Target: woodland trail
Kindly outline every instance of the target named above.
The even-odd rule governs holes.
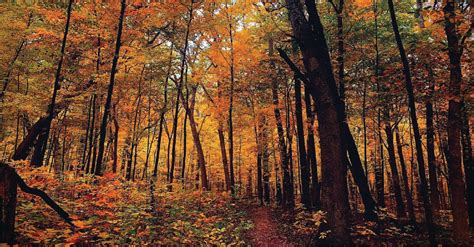
[[[250,242],[253,246],[293,246],[287,239],[284,235],[280,234],[278,224],[275,220],[270,209],[267,207],[256,207],[258,208],[251,209],[249,213],[254,225],[254,227],[249,234]]]

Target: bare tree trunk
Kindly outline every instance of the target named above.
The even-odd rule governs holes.
[[[434,218],[439,215],[440,205],[440,198],[438,186],[438,178],[436,168],[436,161],[434,149],[434,137],[433,114],[433,108],[432,99],[435,88],[433,77],[433,72],[431,68],[428,68],[429,77],[428,82],[429,83],[426,102],[425,101],[426,115],[426,138],[427,148],[428,164],[430,192],[430,198],[432,205]]]
[[[345,163],[345,154],[343,136],[336,101],[338,97],[335,87],[336,83],[333,75],[323,28],[320,21],[314,2],[306,1],[308,9],[310,22],[306,21],[302,6],[300,1],[292,0],[286,0],[290,21],[293,29],[293,33],[303,55],[303,60],[309,79],[309,90],[315,101],[319,126],[319,132],[321,147],[322,175],[322,188],[323,208],[328,212],[327,217],[329,227],[331,232],[328,238],[331,243],[340,245],[350,243],[350,236],[348,230],[349,207],[347,185],[347,167]]]
[[[179,104],[182,86],[184,82],[184,77],[186,61],[186,57],[188,46],[190,30],[191,23],[193,18],[193,5],[194,1],[191,1],[191,5],[189,9],[187,25],[186,30],[184,43],[184,47],[182,51],[182,55],[180,71],[180,78],[177,84],[177,93],[175,105],[175,109],[173,123],[173,131],[171,160],[170,169],[168,175],[168,181],[170,185],[169,189],[172,190],[171,184],[173,183],[174,175],[174,171],[176,155],[176,144],[177,128],[179,108]],[[207,189],[207,184],[206,187]]]
[[[120,129],[118,120],[118,116],[116,106],[116,104],[115,103],[113,107],[114,115],[113,121],[114,123],[114,127],[115,133],[114,131],[113,150],[113,155],[112,172],[115,173],[116,173],[117,168],[118,156],[118,149],[119,133],[119,129]]]
[[[445,26],[445,31],[448,42],[448,52],[450,63],[449,67],[450,73],[450,79],[448,89],[449,98],[447,134],[448,136],[448,165],[449,183],[451,191],[451,205],[453,216],[453,227],[454,237],[456,241],[467,243],[469,239],[468,216],[468,212],[465,197],[465,184],[463,179],[462,162],[461,137],[462,124],[461,105],[462,100],[461,95],[462,74],[461,67],[461,58],[463,50],[456,28],[456,23],[455,0],[448,0],[444,8]]]
[[[276,77],[272,75],[272,97],[274,108],[274,113],[276,121],[278,136],[278,141],[280,153],[280,160],[283,173],[283,188],[282,199],[284,207],[292,207],[294,204],[293,185],[292,187],[291,179],[287,149],[284,135],[284,131],[281,116],[278,95],[278,82]],[[273,54],[273,41],[270,37],[269,42],[269,56],[272,58]],[[270,67],[275,70],[275,62],[274,63],[273,58],[270,62]]]
[[[155,160],[154,162],[153,177],[157,177],[159,160],[160,156],[161,147],[163,130],[163,126],[166,112],[167,112],[168,88],[169,76],[170,76],[172,64],[173,47],[171,44],[170,48],[170,52],[169,61],[166,78],[165,77],[164,94],[164,104],[163,109],[160,115],[159,129],[158,136],[156,152]]]
[[[402,196],[401,187],[400,183],[398,170],[396,162],[395,151],[392,128],[390,121],[390,111],[389,106],[385,105],[384,107],[385,123],[385,131],[387,139],[387,147],[389,158],[389,163],[391,172],[392,184],[395,196],[396,204],[396,210],[397,218],[404,218],[406,214]]]
[[[106,102],[105,101],[104,111],[100,128],[100,134],[98,152],[97,157],[97,161],[95,169],[95,175],[101,176],[103,174],[102,163],[103,163],[104,147],[108,120],[108,116],[110,112],[110,108],[111,104],[113,91],[115,80],[115,76],[120,52],[122,31],[123,29],[123,23],[125,18],[126,0],[121,0],[121,6],[116,43],[114,55],[112,63],[110,78],[107,95]]]
[[[412,196],[412,194],[409,187],[407,170],[403,153],[403,144],[401,143],[400,136],[398,129],[398,127],[397,126],[395,130],[396,136],[397,149],[400,163],[404,187],[404,192],[406,197],[408,214],[412,225],[416,223],[416,219],[414,210],[414,206]]]
[[[413,85],[411,79],[411,74],[409,64],[398,28],[393,0],[388,0],[391,22],[400,56],[403,66],[403,70],[405,77],[405,85],[408,96],[408,103],[415,141],[417,160],[419,170],[420,182],[420,186],[427,227],[429,236],[430,244],[434,245],[436,242],[432,214],[432,210],[427,187],[427,181],[425,173],[425,166],[422,147],[420,129],[419,131],[418,121],[416,113],[415,99],[413,91]]]
[[[201,184],[203,190],[210,190],[208,179],[207,177],[205,158],[202,146],[200,139],[196,121],[195,122],[194,115],[195,102],[196,92],[197,88],[192,87],[191,92],[191,101],[189,105],[185,103],[185,108],[188,115],[190,125],[194,144],[196,148],[198,161],[198,165],[200,170]]]
[[[469,122],[469,118],[465,104],[463,99],[461,108],[462,114],[462,137],[463,157],[464,169],[465,173],[466,189],[466,196],[468,208],[469,218],[469,223],[471,228],[474,228],[474,162],[472,152],[472,144],[471,139]]]
[[[306,153],[304,134],[303,120],[302,111],[302,106],[301,87],[301,83],[299,79],[295,77],[295,112],[297,125],[298,145],[300,170],[301,184],[301,203],[305,206],[306,210],[311,208],[310,183],[310,168],[308,164],[308,159]]]

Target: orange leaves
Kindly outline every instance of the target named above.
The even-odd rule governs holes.
[[[354,3],[357,7],[365,8],[370,6],[374,3],[373,2],[372,0],[355,0]]]

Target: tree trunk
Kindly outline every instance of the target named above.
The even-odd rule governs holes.
[[[465,198],[465,184],[463,179],[462,162],[461,137],[462,122],[461,109],[461,104],[462,100],[461,95],[462,73],[461,68],[462,44],[460,42],[456,27],[455,0],[448,0],[444,8],[445,26],[445,31],[448,42],[448,52],[450,63],[449,69],[450,71],[450,79],[448,89],[448,94],[449,98],[447,131],[448,139],[448,165],[449,183],[451,191],[451,205],[453,216],[453,227],[454,237],[456,241],[467,243],[469,239],[468,214]]]
[[[55,76],[53,91],[51,102],[48,108],[48,115],[47,120],[40,133],[38,137],[38,140],[35,146],[35,149],[31,160],[30,165],[34,167],[39,167],[43,165],[43,161],[47,142],[51,126],[51,123],[55,115],[55,111],[56,103],[57,93],[60,88],[61,72],[65,50],[68,32],[69,32],[69,28],[71,16],[73,0],[69,0],[67,11],[67,16],[64,34],[61,47],[60,56]]]
[[[171,161],[170,168],[168,174],[168,181],[170,185],[169,189],[172,189],[171,184],[173,183],[174,175],[174,171],[176,155],[176,146],[177,128],[179,108],[180,96],[182,94],[181,90],[184,82],[184,77],[186,61],[186,56],[188,48],[189,36],[190,32],[190,28],[193,17],[193,5],[194,1],[191,1],[191,6],[189,10],[189,18],[187,22],[186,32],[185,34],[184,47],[182,53],[180,72],[180,76],[179,80],[177,84],[177,93],[174,112],[173,125],[173,136],[172,140]],[[206,187],[207,189],[207,184]]]
[[[230,69],[230,86],[228,118],[228,132],[229,154],[229,173],[231,189],[231,192],[234,196],[235,192],[235,186],[234,165],[234,157],[233,124],[233,106],[234,98],[235,76],[235,71],[234,65],[235,67],[234,56],[234,46],[233,42],[234,38],[233,29],[233,22],[232,17],[229,13],[227,1],[225,3],[228,25],[229,36],[230,42],[230,61],[229,65]]]
[[[154,162],[153,177],[157,177],[158,171],[158,167],[160,155],[162,139],[163,130],[163,126],[166,112],[167,112],[168,88],[169,77],[171,72],[172,63],[173,49],[173,45],[170,46],[170,51],[169,62],[166,76],[165,80],[164,91],[164,104],[163,109],[160,115],[159,129],[157,143],[156,154]]]
[[[403,152],[403,144],[401,143],[400,136],[399,132],[398,127],[395,129],[396,135],[396,137],[397,149],[400,163],[402,175],[404,186],[404,190],[407,202],[407,206],[408,214],[412,225],[416,223],[416,219],[414,209],[412,194],[409,187],[408,179],[408,175],[407,171],[404,157]]]
[[[433,79],[433,72],[429,67],[429,76],[428,83],[429,83],[426,102],[425,101],[426,115],[426,136],[427,150],[428,164],[430,192],[430,198],[432,205],[434,218],[438,218],[435,216],[439,216],[440,205],[440,201],[438,185],[438,178],[436,169],[436,161],[434,149],[434,137],[433,114],[433,107],[432,100],[433,94],[435,87]]]
[[[295,77],[295,112],[297,125],[298,145],[300,167],[301,187],[301,203],[305,206],[306,210],[311,208],[310,183],[310,168],[308,164],[308,159],[307,159],[305,143],[303,121],[302,110],[302,106],[301,87],[301,83],[299,79]]]
[[[230,180],[228,164],[227,159],[227,155],[225,145],[224,133],[223,128],[223,124],[221,120],[219,120],[218,127],[218,133],[220,148],[222,161],[224,173],[224,177],[226,186],[226,191],[231,191],[231,187]]]
[[[418,121],[416,113],[415,99],[413,91],[413,85],[411,79],[411,74],[408,61],[398,28],[393,0],[388,0],[391,22],[400,56],[403,66],[403,70],[405,78],[405,85],[408,96],[408,103],[410,114],[411,122],[413,129],[416,149],[416,153],[420,179],[420,191],[422,196],[428,233],[429,235],[430,244],[434,245],[436,242],[432,214],[432,210],[427,187],[427,181],[425,173],[425,166],[422,147],[420,129],[419,131]]]
[[[196,148],[198,159],[198,165],[200,170],[201,184],[203,190],[210,190],[207,176],[205,158],[196,122],[194,118],[194,112],[196,92],[196,88],[193,87],[191,91],[191,101],[189,105],[186,104],[185,106],[188,116],[192,134],[194,144]]]
[[[318,209],[321,207],[320,192],[320,187],[318,175],[318,172],[316,156],[316,152],[314,136],[314,116],[311,97],[308,86],[305,86],[305,99],[307,122],[308,133],[307,144],[307,150],[308,160],[311,171],[311,199],[313,208]]]
[[[14,242],[15,236],[14,232],[15,218],[17,190],[17,182],[14,169],[4,164],[0,164],[0,243],[4,243],[13,244]]]
[[[108,119],[112,98],[113,90],[115,82],[115,74],[116,74],[119,57],[121,44],[121,39],[123,27],[124,18],[126,6],[126,0],[121,0],[121,7],[119,19],[118,30],[117,34],[115,50],[111,68],[110,79],[107,94],[106,103],[105,101],[104,111],[100,128],[100,132],[99,145],[95,170],[95,175],[101,176],[103,173],[102,164],[103,162],[104,148]]]
[[[112,172],[115,174],[117,170],[118,154],[118,150],[119,132],[120,126],[119,126],[117,109],[115,103],[113,107],[114,111],[114,116],[113,120],[114,124],[114,130],[113,151],[113,155]]]
[[[469,223],[471,228],[474,228],[474,162],[472,152],[472,145],[470,132],[469,119],[464,101],[463,100],[461,108],[463,125],[462,123],[462,135],[463,157],[466,186],[466,196],[468,208],[469,218]]]
[[[262,122],[260,122],[259,127],[257,130],[256,122],[259,120],[255,119],[254,120],[254,129],[256,141],[257,149],[257,190],[258,200],[261,206],[262,204],[263,206],[263,185],[262,180],[263,182],[262,175],[262,149],[261,145],[262,141],[262,133],[261,135],[262,129]],[[258,129],[261,129],[259,133]]]
[[[385,119],[385,131],[387,139],[387,147],[389,158],[389,163],[391,172],[392,184],[394,191],[396,203],[396,210],[397,218],[401,218],[405,217],[405,207],[403,201],[400,183],[398,170],[396,162],[395,151],[392,128],[390,121],[390,110],[386,104],[384,111]]]
[[[335,82],[323,29],[315,6],[311,6],[311,1],[306,1],[306,5],[309,7],[311,25],[306,21],[302,6],[300,1],[292,0],[286,0],[288,10],[294,36],[300,48],[303,55],[303,60],[309,79],[309,90],[315,101],[319,126],[319,132],[321,147],[322,175],[322,187],[323,209],[327,211],[327,220],[331,232],[328,237],[330,242],[341,245],[350,243],[350,237],[348,229],[349,207],[347,188],[347,168],[344,161],[345,155],[343,136],[341,128],[341,123],[338,114],[336,99],[337,90],[334,90]]]
[[[284,131],[281,116],[278,95],[278,82],[274,75],[271,76],[272,84],[272,98],[274,109],[274,114],[276,122],[277,127],[278,139],[278,143],[280,154],[280,160],[283,173],[283,188],[282,199],[284,207],[292,207],[294,204],[294,198],[288,161],[287,147],[285,142]],[[272,58],[273,54],[273,41],[270,37],[269,42],[269,56]],[[273,59],[270,59],[270,67],[275,71],[275,63]]]

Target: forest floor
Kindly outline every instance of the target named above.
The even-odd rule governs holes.
[[[25,169],[16,169],[29,185],[45,191],[70,214],[76,227],[71,227],[63,221],[40,199],[22,192],[18,193],[16,228],[17,240],[20,244],[32,243],[53,244],[72,243],[85,244],[141,244],[174,245],[178,244],[189,245],[243,245],[264,246],[297,246],[314,245],[325,239],[328,233],[321,230],[320,226],[324,221],[324,213],[320,211],[312,212],[305,210],[297,205],[293,210],[284,210],[274,205],[260,206],[254,200],[243,198],[233,198],[226,192],[204,192],[182,188],[182,184],[176,183],[173,187],[173,192],[169,192],[164,184],[158,183],[156,187],[149,186],[154,183],[139,180],[135,181],[126,181],[120,176],[106,174],[100,178],[75,176],[72,172],[59,177],[53,175],[45,167],[33,170]],[[364,221],[356,215],[351,228],[351,236],[356,245],[426,245],[428,240],[422,225],[417,226],[418,230],[404,222],[394,220],[386,212],[378,224]],[[449,218],[439,225],[437,236],[441,243],[451,245],[449,226]]]
[[[276,217],[272,214],[274,213],[270,208],[261,206],[263,207],[248,208],[249,216],[253,222],[254,226],[248,233],[249,242],[254,246],[292,246],[284,234],[280,231],[279,222],[276,221]]]

